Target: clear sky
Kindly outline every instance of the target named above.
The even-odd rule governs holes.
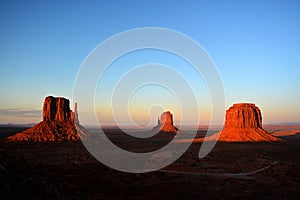
[[[300,72],[300,1],[257,0],[247,1],[154,1],[73,1],[69,0],[49,1],[12,1],[0,1],[0,123],[28,123],[40,121],[43,98],[48,95],[63,96],[72,99],[73,86],[77,72],[84,59],[94,47],[107,38],[122,31],[135,28],[146,27],[162,27],[176,30],[191,37],[204,47],[216,64],[222,77],[225,90],[227,108],[235,102],[253,102],[259,106],[263,114],[264,123],[285,122],[300,122],[300,86],[299,82]],[[138,92],[130,104],[130,109],[134,109],[135,105],[140,106],[138,112],[132,112],[133,117],[142,124],[147,123],[149,110],[142,103],[154,89],[150,87]],[[184,63],[164,53],[153,53],[145,51],[135,53],[136,58],[131,59],[145,62],[158,61],[169,64],[179,70]],[[97,113],[103,118],[108,115],[105,110],[109,106],[109,102],[101,101],[101,94],[97,94]],[[209,104],[204,103],[202,107],[203,111],[203,123],[209,120]],[[143,62],[129,62],[130,54],[129,58],[121,60],[119,64],[133,67]],[[175,100],[168,95],[162,96],[161,100],[164,105]],[[193,85],[196,81],[190,71],[183,71]],[[208,93],[199,79],[200,86],[194,86],[197,91],[203,89],[203,94]],[[167,108],[173,110],[176,121],[176,102],[171,104]],[[208,97],[199,92],[198,97],[206,103]],[[161,89],[156,88],[155,95],[166,93]],[[108,74],[107,79],[114,80],[114,73]],[[145,110],[146,117],[142,116]]]

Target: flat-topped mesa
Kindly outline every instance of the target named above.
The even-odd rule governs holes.
[[[83,127],[79,123],[77,110],[77,106],[76,102],[74,108],[75,112],[70,111],[70,102],[68,99],[61,97],[57,97],[49,96],[45,98],[43,106],[43,121],[37,124],[33,127],[8,138],[8,140],[19,141],[23,141],[44,142],[49,141],[72,140],[80,140],[80,135],[86,137],[86,132]]]
[[[167,112],[163,112],[158,120],[158,125],[152,129],[155,131],[159,131],[169,133],[177,133],[178,131],[178,130],[173,124],[173,115],[169,112],[171,111],[165,111]]]
[[[235,104],[226,111],[226,119],[224,129],[219,133],[219,141],[230,142],[248,142],[269,141],[279,141],[280,139],[270,134],[262,128],[262,116],[259,108],[252,103],[238,103],[240,104]],[[214,135],[209,138],[212,139],[217,137]]]
[[[236,104],[233,104],[233,106],[229,108],[226,112],[225,128],[262,128],[262,117],[259,108],[252,103],[240,103]]]

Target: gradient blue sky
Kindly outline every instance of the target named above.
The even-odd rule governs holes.
[[[82,62],[92,49],[102,41],[115,34],[132,28],[149,27],[161,27],[173,29],[191,37],[204,47],[216,64],[223,79],[226,95],[226,108],[236,102],[254,102],[261,108],[265,123],[282,122],[300,122],[300,86],[299,82],[300,72],[300,1],[268,1],[264,0],[252,1],[70,1],[62,0],[58,1],[0,1],[0,90],[1,94],[0,105],[0,123],[27,123],[40,121],[42,102],[46,95],[64,96],[72,99],[73,84],[78,70]],[[104,103],[99,102],[98,106],[101,111],[105,107]]]

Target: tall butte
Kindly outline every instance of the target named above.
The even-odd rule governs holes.
[[[160,118],[158,118],[158,125],[153,128],[152,131],[158,132],[165,133],[169,136],[174,137],[178,132],[178,128],[176,128],[173,124],[173,116],[170,111],[166,111],[161,114]]]
[[[57,97],[49,96],[45,98],[43,106],[43,121],[37,124],[33,127],[17,134],[13,136],[8,137],[7,140],[20,141],[28,141],[41,142],[50,141],[73,140],[79,140],[80,138],[79,134],[84,134],[82,133],[78,133],[77,129],[79,130],[83,130],[79,123],[77,109],[77,105],[75,102],[74,113],[70,108],[70,102],[68,99],[61,97]]]
[[[220,132],[219,141],[230,142],[249,142],[270,141],[278,141],[282,140],[276,137],[275,137],[266,131],[262,128],[262,117],[261,112],[255,104],[251,103],[239,103],[235,104],[226,111],[226,117],[224,129]]]

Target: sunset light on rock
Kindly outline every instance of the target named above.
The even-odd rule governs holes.
[[[142,199],[172,199],[227,199],[257,200],[274,199],[296,199],[300,197],[300,23],[300,0],[253,0],[249,1],[223,0],[191,0],[187,1],[155,0],[148,1],[128,0],[92,1],[10,0],[0,2],[0,200],[21,199]]]

